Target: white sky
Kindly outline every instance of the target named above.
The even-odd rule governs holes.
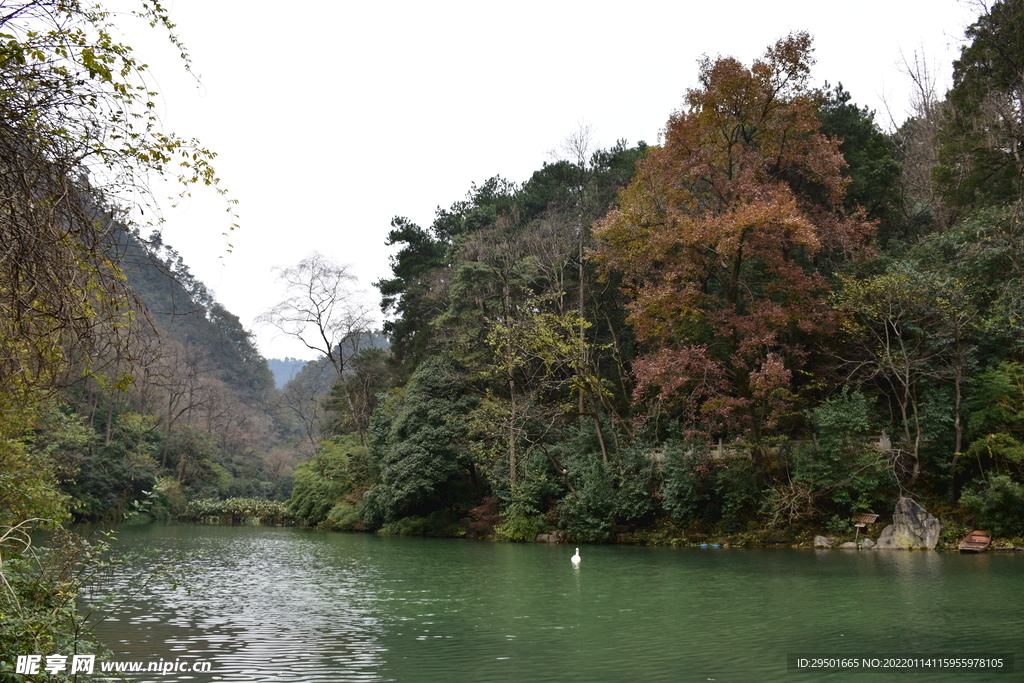
[[[973,3],[954,0],[863,0],[857,4],[825,0],[633,1],[462,2],[311,0],[294,5],[262,0],[168,0],[171,15],[191,53],[201,85],[185,74],[157,31],[125,30],[125,39],[150,66],[153,83],[163,96],[161,115],[168,129],[199,140],[219,154],[215,168],[237,205],[241,228],[229,237],[234,249],[229,254],[222,234],[228,225],[223,201],[212,193],[199,193],[187,206],[166,212],[165,240],[180,252],[191,269],[254,332],[265,357],[313,357],[305,348],[252,324],[257,315],[284,297],[271,268],[294,264],[314,249],[352,267],[377,309],[373,281],[391,274],[385,242],[392,216],[405,215],[426,228],[436,209],[463,198],[471,185],[497,174],[521,183],[581,124],[590,125],[600,148],[619,140],[655,142],[670,113],[680,107],[685,89],[695,84],[699,56],[732,55],[747,64],[788,31],[808,30],[815,39],[815,81],[842,82],[857,104],[875,109],[882,124],[889,120],[885,104],[899,122],[907,115],[911,84],[900,65],[918,54],[927,58],[944,93],[965,27],[978,15]]]

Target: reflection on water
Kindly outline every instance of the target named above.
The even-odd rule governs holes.
[[[982,654],[1015,653],[1023,665],[1024,603],[1019,589],[1024,556],[885,551],[871,552],[589,546],[579,567],[569,562],[573,547],[505,544],[442,539],[415,539],[327,533],[293,529],[172,526],[123,531],[125,546],[158,548],[145,562],[171,561],[179,552],[201,553],[184,562],[193,569],[184,586],[150,585],[100,627],[100,635],[121,660],[212,659],[212,673],[174,679],[174,674],[139,680],[308,681],[813,681],[822,677],[786,671],[787,652],[866,655],[882,653]],[[142,584],[146,568],[114,575],[104,590],[125,593]],[[1014,676],[973,674],[969,680],[1015,681]],[[962,676],[930,674],[920,680],[962,680]],[[857,682],[895,679],[858,673]]]

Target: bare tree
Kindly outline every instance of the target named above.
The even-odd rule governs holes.
[[[912,61],[903,54],[901,71],[914,83],[911,93],[909,118],[901,124],[897,122],[892,110],[888,110],[889,126],[893,132],[892,139],[902,160],[900,182],[903,189],[903,212],[909,219],[931,215],[943,225],[948,219],[933,184],[933,172],[939,161],[939,133],[943,123],[945,103],[938,97],[935,71],[925,57],[915,52]]]
[[[166,469],[171,433],[181,420],[186,424],[192,424],[192,412],[198,412],[203,406],[205,398],[203,388],[207,373],[205,354],[198,347],[186,346],[174,340],[165,340],[163,346],[164,352],[157,365],[151,372],[149,381],[152,386],[157,388],[162,396],[161,419],[166,436],[161,461],[161,467]]]
[[[284,334],[300,341],[308,348],[327,358],[333,367],[345,398],[354,414],[355,410],[350,392],[346,384],[346,370],[349,360],[358,354],[371,335],[372,316],[362,294],[357,288],[357,278],[351,274],[348,265],[341,265],[314,251],[295,266],[277,269],[278,280],[284,284],[288,297],[256,318],[256,322],[277,328]],[[366,430],[358,424],[359,435],[362,445],[366,447]]]

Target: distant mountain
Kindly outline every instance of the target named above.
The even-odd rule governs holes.
[[[270,369],[274,377],[275,385],[278,389],[282,389],[285,384],[296,376],[309,361],[287,357],[283,359],[272,358],[267,361]]]
[[[268,359],[268,364],[274,376],[276,386],[280,391],[286,383],[298,376],[308,363],[327,363],[326,357],[322,356],[316,361],[306,361],[289,357],[282,359]],[[368,337],[362,336],[359,340],[359,349],[365,349],[374,348],[386,351],[391,347],[386,335],[381,331],[370,332]],[[354,355],[354,351],[346,351],[345,356]],[[326,386],[325,391],[329,390],[330,386]]]

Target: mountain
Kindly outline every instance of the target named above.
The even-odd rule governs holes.
[[[279,389],[283,388],[285,384],[296,376],[307,363],[307,361],[289,357],[282,359],[273,358],[267,360],[270,369],[274,376],[275,386]]]

